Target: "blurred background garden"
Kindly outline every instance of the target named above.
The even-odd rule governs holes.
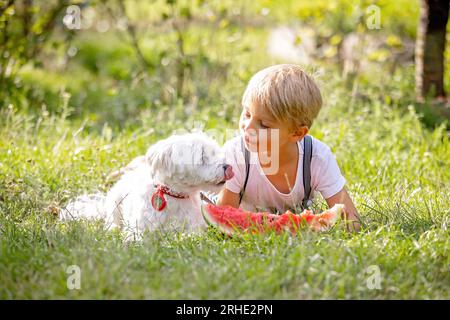
[[[199,298],[449,298],[449,192],[450,188],[449,101],[445,94],[450,90],[450,60],[449,31],[445,41],[445,25],[448,15],[448,1],[422,1],[413,1],[326,0],[308,1],[230,0],[88,1],[0,0],[0,257],[0,298],[94,297]],[[69,199],[83,192],[104,191],[110,186],[107,175],[144,152],[153,142],[180,130],[236,129],[241,109],[240,101],[248,81],[256,71],[277,63],[299,63],[318,80],[324,99],[324,107],[311,133],[330,146],[335,154],[364,223],[363,233],[354,236],[327,235],[332,241],[315,238],[308,242],[275,242],[294,251],[271,251],[264,240],[253,239],[249,246],[233,240],[219,248],[217,238],[207,239],[200,254],[192,243],[199,240],[175,240],[179,249],[161,242],[159,247],[127,251],[105,232],[96,235],[77,226],[60,226],[53,216]],[[86,290],[66,292],[63,266],[69,258],[86,269]],[[386,270],[383,287],[378,290],[366,290],[364,269],[373,263]],[[295,254],[300,252],[328,259],[326,265],[313,272]],[[429,70],[442,74],[442,79],[426,79]],[[433,3],[428,12],[429,19],[419,19],[428,3]],[[108,250],[121,251],[111,262]],[[151,277],[164,269],[168,278]],[[226,256],[234,252],[235,260],[224,263]],[[283,274],[282,278],[264,277],[275,272]],[[254,248],[260,245],[264,248],[257,255]],[[115,273],[105,269],[112,262]],[[285,271],[290,261],[296,267]],[[149,267],[143,281],[142,269]],[[238,270],[245,274],[231,278]],[[202,272],[185,266],[196,265]],[[288,264],[275,262],[283,257]],[[306,274],[310,282],[300,281]]]
[[[69,107],[71,119],[88,118],[90,124],[100,128],[107,123],[114,128],[142,125],[142,118],[148,118],[151,113],[169,106],[172,111],[178,106],[184,111],[177,115],[177,121],[194,112],[208,109],[221,110],[216,116],[227,121],[236,119],[242,92],[251,75],[269,64],[292,62],[302,64],[311,72],[326,73],[321,79],[329,83],[330,72],[340,77],[355,99],[368,94],[357,87],[369,83],[378,88],[379,98],[388,105],[394,105],[402,99],[403,105],[414,100],[414,50],[419,19],[419,1],[196,1],[2,1],[1,23],[2,33],[2,110],[9,106],[37,114],[47,111],[61,113],[65,104]],[[450,86],[448,72],[445,78],[445,87]],[[446,58],[447,67],[449,62],[447,47]]]

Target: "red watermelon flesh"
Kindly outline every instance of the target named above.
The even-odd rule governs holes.
[[[223,231],[229,234],[235,231],[246,231],[261,232],[266,228],[274,221],[278,218],[278,215],[267,213],[269,212],[256,212],[256,213],[244,210],[239,208],[237,209],[230,206],[216,206],[212,204],[206,204],[204,209],[202,205],[202,214],[207,223],[217,226]]]
[[[343,205],[337,204],[332,208],[316,215],[311,210],[305,210],[299,215],[294,214],[288,210],[284,214],[280,215],[271,214],[266,212],[256,212],[256,213],[234,208],[230,206],[217,206],[207,203],[204,209],[202,205],[202,212],[203,216],[208,223],[216,226],[224,232],[230,234],[236,231],[258,232],[259,233],[273,230],[278,233],[285,231],[289,231],[294,234],[302,227],[307,227],[315,231],[325,231],[332,227],[336,222],[343,210]]]
[[[339,205],[337,204],[330,209],[325,211],[320,214],[315,214],[310,210],[305,210],[299,215],[294,214],[288,210],[283,214],[279,216],[277,220],[273,222],[273,227],[276,232],[289,231],[294,234],[301,228],[306,226],[311,229],[315,231],[325,231],[331,228],[335,224],[337,220],[340,216],[343,210],[343,205]]]

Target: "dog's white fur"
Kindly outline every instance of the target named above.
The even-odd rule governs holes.
[[[105,194],[98,194],[80,196],[60,211],[60,218],[64,220],[82,218],[103,218],[109,228],[120,228],[134,234],[140,234],[145,230],[166,229],[182,229],[186,231],[200,230],[206,226],[201,213],[200,190],[216,192],[220,190],[220,186],[225,180],[225,157],[217,143],[202,133],[175,135],[160,141],[149,148],[145,156],[138,157],[127,166],[126,170],[122,170],[120,180]],[[151,198],[155,190],[155,184],[161,184],[169,187],[171,191],[189,196],[185,199],[179,199],[164,194],[167,204],[163,211],[157,211],[152,207]]]

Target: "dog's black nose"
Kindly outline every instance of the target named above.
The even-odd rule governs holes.
[[[224,166],[223,164],[223,168],[226,172],[227,168],[232,167],[230,165],[226,164]]]

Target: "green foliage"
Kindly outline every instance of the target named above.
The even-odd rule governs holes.
[[[44,46],[48,44],[50,36],[55,28],[56,22],[64,8],[70,4],[70,1],[39,1],[35,2],[29,1],[2,1],[0,8],[0,31],[1,35],[0,48],[0,79],[3,83],[4,79],[11,77],[26,63],[30,61],[35,62],[38,54],[43,50]]]
[[[264,8],[269,9],[269,15],[274,17],[278,21],[294,21],[299,18],[301,22],[316,24],[319,31],[325,34],[345,34],[354,31],[358,28],[367,29],[366,20],[374,13],[369,8],[374,5],[380,9],[380,15],[381,29],[386,33],[392,33],[408,37],[414,38],[416,33],[417,24],[417,20],[419,16],[419,8],[417,3],[412,4],[411,1],[403,0],[394,2],[383,0],[370,1],[366,0],[326,0],[310,1],[286,0],[282,6],[276,1],[269,0],[259,1],[257,10],[260,11]]]

